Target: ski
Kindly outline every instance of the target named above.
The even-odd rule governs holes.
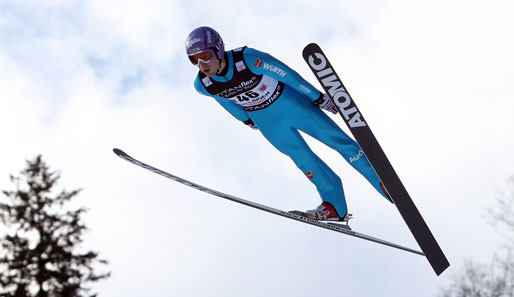
[[[311,43],[304,48],[303,53],[304,58],[318,80],[337,108],[341,116],[353,135],[392,198],[393,201],[417,242],[437,275],[439,275],[450,266],[448,261],[427,225],[396,173],[357,106],[331,65],[326,56],[317,44]]]
[[[351,230],[349,226],[345,224],[328,223],[315,220],[306,217],[295,211],[290,212],[277,209],[257,203],[246,200],[208,188],[190,181],[184,179],[144,163],[130,156],[118,148],[112,149],[117,156],[131,163],[165,177],[185,185],[212,195],[222,198],[263,211],[280,216],[315,226],[366,240],[405,251],[420,255],[424,255],[422,252],[393,243],[377,238]]]

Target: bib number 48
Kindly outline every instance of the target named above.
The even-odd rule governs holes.
[[[239,102],[243,102],[248,101],[255,98],[259,97],[259,94],[253,91],[249,91],[241,95],[238,95],[237,98]]]

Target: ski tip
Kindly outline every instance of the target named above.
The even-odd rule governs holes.
[[[124,155],[126,155],[123,151],[117,148],[113,148],[113,152],[117,155],[119,156]]]
[[[303,56],[309,56],[307,55],[313,52],[317,52],[321,51],[320,46],[315,43],[311,43],[306,46],[305,47],[303,51]]]

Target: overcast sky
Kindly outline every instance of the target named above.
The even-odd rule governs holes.
[[[41,153],[49,165],[63,174],[59,186],[67,189],[84,188],[75,203],[90,209],[83,219],[90,230],[85,237],[84,248],[92,249],[108,260],[112,277],[93,286],[100,296],[345,296],[435,296],[461,268],[465,258],[485,263],[500,246],[501,239],[486,222],[487,208],[494,206],[494,197],[507,190],[508,178],[514,174],[514,99],[511,91],[514,79],[514,26],[512,1],[412,1],[402,0],[372,1],[273,1],[59,0],[0,0],[0,189],[12,189],[8,176],[24,168],[25,161]],[[320,203],[316,190],[291,161],[266,142],[262,135],[235,120],[211,99],[197,94],[192,86],[196,71],[184,54],[184,39],[191,30],[204,24],[215,28],[222,34],[228,49],[246,45],[272,54],[319,87],[301,55],[303,47],[313,41],[321,46],[349,90],[452,265],[442,276],[436,278],[426,258],[281,218],[202,193],[133,166],[112,154],[112,147],[118,147],[142,161],[217,190],[281,209],[312,209]],[[355,217],[351,225],[357,231],[416,248],[418,247],[395,207],[387,203],[336,153],[308,137],[309,145],[342,177],[350,211]],[[344,127],[338,115],[332,118]]]

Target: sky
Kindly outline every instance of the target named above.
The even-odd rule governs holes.
[[[514,78],[514,20],[510,17],[514,4],[510,0],[472,1],[409,1],[405,0],[367,1],[202,1],[2,0],[0,4],[0,189],[13,189],[8,177],[24,168],[25,161],[41,154],[46,162],[61,173],[59,189],[84,189],[73,203],[90,209],[83,219],[89,229],[82,248],[96,250],[110,264],[97,270],[110,270],[113,276],[92,286],[99,296],[310,296],[314,295],[399,296],[435,296],[456,276],[466,259],[485,263],[498,250],[503,240],[486,221],[496,196],[508,190],[509,179],[514,173],[514,100],[511,89]],[[197,94],[192,85],[197,71],[184,55],[184,39],[191,30],[203,24],[218,29],[228,49],[246,45],[274,55],[321,89],[300,54],[305,46],[314,41],[322,47],[358,106],[452,265],[438,278],[423,257],[296,222],[211,196],[168,180],[127,163],[111,153],[115,146],[144,162],[219,191],[284,210],[314,208],[321,202],[315,189],[287,157],[275,150],[260,134],[235,120],[211,99]],[[387,203],[337,153],[306,136],[311,148],[342,178],[354,230],[414,248],[418,246],[395,207]],[[338,115],[331,116],[347,132]]]

